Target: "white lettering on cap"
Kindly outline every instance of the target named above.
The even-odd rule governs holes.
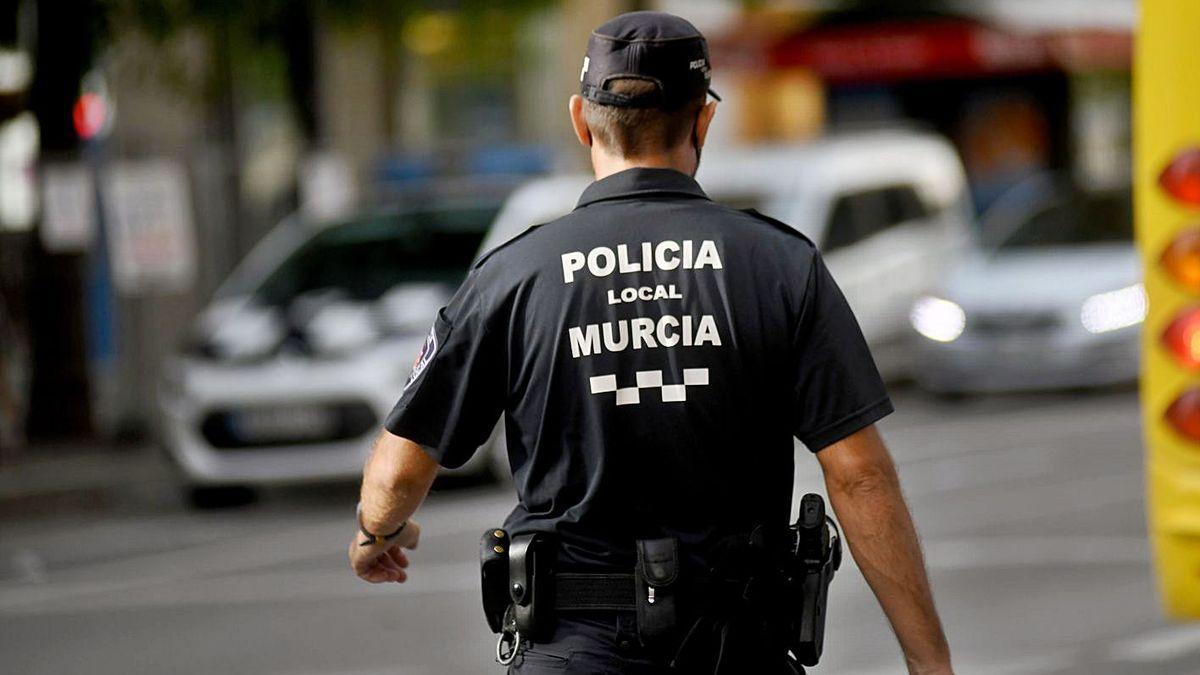
[[[582,67],[580,75],[580,81],[582,82],[590,64],[590,60],[588,56],[584,56]]]

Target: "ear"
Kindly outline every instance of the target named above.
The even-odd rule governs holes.
[[[703,147],[711,123],[716,111],[717,105],[717,101],[708,101],[700,110],[697,117],[695,130],[696,134],[696,141],[699,147]]]
[[[592,135],[587,125],[583,110],[584,101],[580,95],[572,95],[569,100],[569,113],[573,129],[577,139],[582,146],[590,148],[593,143]]]

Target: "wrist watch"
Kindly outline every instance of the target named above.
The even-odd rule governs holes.
[[[407,526],[407,520],[402,523],[394,532],[384,535],[375,534],[367,530],[362,522],[362,505],[360,501],[356,508],[356,517],[359,526],[360,532],[366,536],[365,540],[360,542],[359,546],[363,547],[383,544],[388,542],[401,534]]]

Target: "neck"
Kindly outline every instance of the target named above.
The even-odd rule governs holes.
[[[697,167],[697,159],[694,151],[690,145],[683,144],[669,152],[628,157],[610,152],[594,143],[591,150],[591,161],[594,173],[597,180],[631,168],[663,168],[672,169],[688,175],[693,175]]]

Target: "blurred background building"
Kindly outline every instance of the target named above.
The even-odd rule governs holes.
[[[622,10],[659,9],[687,15],[711,38],[718,90],[726,95],[712,144],[729,147],[791,143],[833,132],[868,127],[919,127],[947,136],[962,156],[976,213],[1030,175],[1053,171],[1089,188],[1108,189],[1129,184],[1129,73],[1135,8],[1133,0],[951,0],[916,2],[526,0],[502,3],[473,0],[317,0],[238,3],[221,0],[19,0],[0,11],[0,433],[6,451],[27,443],[138,437],[152,430],[162,359],[183,341],[197,312],[253,245],[290,212],[333,218],[380,194],[409,195],[447,177],[526,176],[585,167],[568,129],[564,100],[576,88],[579,55],[590,28]]]

